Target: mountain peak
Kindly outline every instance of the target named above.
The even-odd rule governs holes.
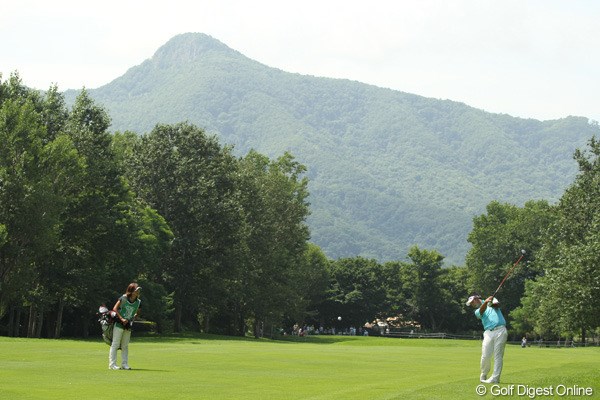
[[[153,56],[152,61],[159,63],[162,67],[196,61],[201,59],[209,53],[215,52],[228,53],[238,53],[218,40],[208,35],[201,33],[186,33],[175,36],[157,50]]]
[[[280,71],[250,59],[208,35],[197,33],[186,33],[174,37],[156,51],[155,55],[105,86],[89,92],[110,111],[114,130],[148,132],[157,124],[189,121],[235,147],[237,156],[252,148],[270,157],[289,151],[307,168],[312,216],[307,222],[311,229],[311,240],[333,259],[358,255],[383,261],[398,260],[414,245],[438,251],[445,256],[446,265],[461,264],[469,248],[467,240],[474,216],[485,211],[486,204],[493,200],[519,205],[533,198],[556,201],[577,174],[570,155],[600,130],[585,119],[568,119],[542,122],[489,113],[456,102],[432,99],[350,81],[319,78]]]

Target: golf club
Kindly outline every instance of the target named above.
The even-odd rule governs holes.
[[[519,258],[505,276],[492,296],[493,297],[495,297],[498,292],[507,278],[512,272],[526,254],[525,250],[521,250],[521,255]]]

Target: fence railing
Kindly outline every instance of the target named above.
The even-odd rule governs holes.
[[[527,342],[526,347],[547,347],[564,348],[581,347],[585,347],[600,346],[600,342],[598,340],[594,340],[585,342],[581,342],[568,340],[554,341],[548,341],[532,340]],[[510,342],[516,344],[521,344],[520,340],[519,342]]]
[[[440,332],[435,333],[407,332],[398,332],[390,331],[389,333],[381,334],[382,337],[399,338],[413,338],[417,339],[421,338],[444,339],[482,340],[482,334],[463,335]],[[583,347],[600,346],[600,340],[596,339],[585,342],[580,342],[569,340],[559,340],[549,341],[531,340],[527,342],[526,347],[553,347],[560,348]],[[522,345],[522,341],[508,341],[507,344],[518,345]]]
[[[387,337],[410,338],[426,338],[449,339],[465,339],[470,340],[477,339],[481,339],[481,335],[466,335],[450,334],[442,332],[435,333],[405,332],[395,332],[391,331],[380,336]]]

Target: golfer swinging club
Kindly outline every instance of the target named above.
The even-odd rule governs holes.
[[[506,328],[506,322],[500,309],[498,300],[492,296],[488,297],[483,303],[479,294],[473,294],[468,299],[466,305],[476,308],[474,313],[477,318],[481,320],[485,331],[482,345],[481,369],[480,382],[485,383],[499,383],[503,365],[503,357],[508,335]],[[494,367],[493,374],[488,380],[486,375],[490,372],[492,353],[494,358]]]

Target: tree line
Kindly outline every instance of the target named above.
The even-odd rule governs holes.
[[[530,201],[522,207],[492,201],[483,215],[474,217],[466,266],[443,268],[443,254],[413,246],[407,254],[407,260],[381,263],[360,257],[331,260],[311,241],[306,219],[310,212],[306,167],[287,152],[274,160],[253,150],[240,157],[200,128],[189,123],[159,124],[150,133],[109,132],[110,116],[82,90],[70,109],[55,85],[43,93],[25,87],[16,73],[0,85],[0,335],[37,337],[86,336],[95,329],[94,316],[100,303],[111,305],[129,282],[136,280],[143,288],[143,317],[155,322],[160,332],[194,330],[233,335],[262,335],[297,323],[339,327],[360,326],[377,318],[393,317],[399,327],[452,332],[474,331],[480,329],[470,310],[464,307],[465,296],[474,289],[490,294],[522,248],[527,249],[528,258],[506,283],[500,294],[515,331],[539,335],[585,335],[599,327],[597,307],[598,186],[600,145],[592,138],[589,152],[579,151],[575,154],[581,173],[556,206],[543,201]]]
[[[488,204],[485,214],[474,218],[473,229],[468,237],[472,247],[466,257],[466,267],[469,271],[471,286],[487,293],[493,293],[500,278],[517,259],[520,249],[527,249],[525,264],[517,267],[500,292],[513,332],[530,335],[537,338],[577,338],[585,343],[590,333],[597,339],[600,333],[600,215],[600,142],[592,136],[586,149],[577,149],[573,156],[579,167],[579,173],[555,206],[543,200],[531,201],[520,207],[495,201]]]
[[[230,148],[221,146],[216,139],[191,124],[160,125],[142,137],[129,132],[109,134],[110,117],[83,90],[69,111],[55,85],[43,94],[25,87],[15,73],[0,86],[0,313],[8,335],[59,337],[62,332],[86,336],[99,302],[112,302],[130,281],[137,280],[145,292],[144,316],[157,322],[160,329],[182,330],[186,327],[223,330],[233,334],[243,333],[249,320],[256,321],[255,326],[281,319],[284,312],[293,315],[306,307],[305,287],[312,284],[306,257],[308,229],[304,222],[308,211],[305,168],[288,153],[274,160],[252,151],[240,159],[233,156]]]

